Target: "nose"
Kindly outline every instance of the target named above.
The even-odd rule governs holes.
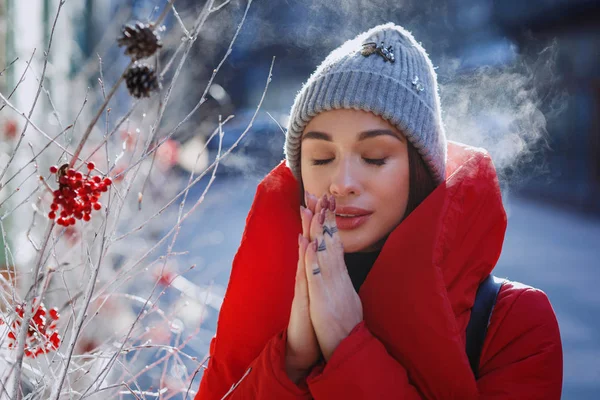
[[[354,170],[351,158],[346,158],[341,160],[335,167],[331,178],[330,191],[331,194],[337,197],[341,197],[351,195],[355,195],[359,194],[361,190],[360,185],[360,181],[357,175],[357,171]]]

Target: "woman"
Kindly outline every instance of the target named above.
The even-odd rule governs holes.
[[[409,32],[391,23],[376,27],[343,44],[326,58],[300,90],[293,105],[286,140],[286,162],[279,165],[260,183],[232,269],[229,285],[219,316],[217,332],[210,345],[210,359],[196,399],[560,399],[562,381],[562,351],[557,320],[544,292],[509,280],[500,289],[482,349],[478,373],[475,377],[465,353],[465,333],[478,285],[490,274],[500,255],[506,227],[506,217],[494,167],[486,151],[447,141],[441,118],[436,74],[426,53]]]

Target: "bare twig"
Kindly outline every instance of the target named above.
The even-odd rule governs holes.
[[[183,124],[188,121],[206,100],[206,96],[215,77],[226,60],[231,53],[234,44],[247,16],[252,0],[249,0],[242,18],[225,54],[225,55],[214,70],[212,75],[207,84],[199,102],[195,106],[182,121],[180,121],[174,129],[165,136],[159,144],[147,152],[146,157],[150,154],[166,140],[176,133]],[[190,43],[179,64],[178,71],[180,70],[194,41],[197,36],[197,29],[194,29],[194,39]],[[153,131],[148,144],[152,142],[163,114],[159,114],[159,117],[155,123]],[[124,174],[134,167],[139,163],[145,159],[142,156],[138,161],[130,166],[122,172]],[[200,27],[203,22],[202,18],[204,13],[201,14],[196,25]],[[212,3],[207,3],[206,7],[212,6]],[[174,79],[178,76],[178,72],[176,72]],[[166,97],[165,104],[167,103],[168,97]],[[170,94],[170,89],[169,91],[167,96]]]
[[[37,76],[33,67],[31,67],[31,71],[36,79],[42,86],[42,91],[45,93],[49,103],[52,109],[53,114],[57,121],[60,128],[64,129],[60,116],[49,91],[48,91],[43,83],[39,77]]]
[[[9,246],[5,228],[1,220],[0,222],[0,230],[2,234],[3,245],[4,249],[4,253],[7,265],[15,265],[14,261],[14,257],[12,252]],[[19,276],[16,272],[13,277],[14,281],[9,283],[13,284],[10,287],[17,287],[18,281]],[[13,304],[15,303],[15,290],[11,291],[12,296]],[[1,294],[4,301],[4,293],[0,290],[0,296]],[[9,305],[6,301],[4,305]]]
[[[134,395],[136,399],[141,399],[125,382],[123,382],[122,385],[123,385],[127,388],[129,392],[130,393]],[[143,395],[150,394],[154,395],[154,393],[150,392],[142,392]],[[121,394],[127,394],[128,392],[121,392]],[[156,397],[158,397],[158,394],[156,394]]]
[[[190,379],[190,382],[187,390],[185,394],[186,394],[184,400],[187,400],[189,393],[191,390],[191,388],[193,381],[198,373],[204,366],[205,361],[204,361],[200,363],[199,364],[192,375]],[[208,356],[204,359],[207,360],[209,359],[209,356]]]
[[[190,52],[192,47],[196,40],[199,32],[210,14],[210,10],[215,0],[208,0],[196,20],[192,34],[192,38],[187,41],[185,50],[180,61],[170,85],[167,89],[159,109],[158,115],[154,124],[151,132],[146,143],[146,148],[155,141],[156,135],[164,114],[165,110],[170,98],[174,84],[177,81],[184,64]]]
[[[223,2],[223,3],[216,7],[211,10],[211,13],[217,12],[224,7],[230,3],[230,0],[227,0]]]
[[[185,25],[182,20],[179,14],[174,6],[172,6],[173,12],[174,15],[179,24],[183,31],[187,39],[188,38],[189,39],[190,38],[190,34],[188,30],[186,29]]]
[[[107,143],[107,142],[118,130],[121,126],[131,115],[135,110],[140,103],[139,101],[135,101],[131,108],[127,112],[117,123],[110,133],[104,137],[102,141],[91,151],[91,153],[82,160],[82,164],[86,162],[90,158]],[[81,166],[79,166],[75,169],[79,169]]]
[[[135,232],[139,231],[145,226],[152,220],[160,215],[182,195],[187,190],[183,189],[178,195],[173,198],[159,210],[153,215],[137,227],[126,233],[112,240],[114,241],[112,242],[121,240]],[[201,156],[214,136],[218,133],[220,128],[231,119],[235,116],[228,116],[226,120],[222,122],[220,126],[215,129],[202,148],[197,156]],[[192,182],[188,182],[188,188],[192,186]],[[204,173],[201,175],[204,176]]]
[[[31,295],[31,290],[36,294],[42,287],[42,293],[54,291],[65,293],[65,288],[69,297],[73,301],[79,296],[83,297],[73,309],[72,317],[68,319],[68,324],[74,330],[68,344],[63,342],[64,351],[53,353],[54,360],[47,356],[40,357],[38,362],[47,363],[54,366],[46,377],[37,372],[32,374],[26,370],[27,364],[23,365],[22,370],[18,372],[36,387],[34,396],[41,395],[43,389],[51,386],[51,399],[57,399],[68,392],[80,398],[86,397],[108,389],[107,387],[102,387],[104,380],[108,380],[110,369],[121,368],[127,381],[111,388],[117,388],[124,393],[141,398],[154,395],[166,400],[173,396],[176,392],[170,393],[144,391],[137,384],[137,377],[147,372],[147,369],[133,376],[137,371],[130,372],[132,363],[137,359],[139,353],[144,353],[141,357],[145,356],[146,352],[138,351],[142,349],[162,348],[154,345],[131,346],[146,334],[140,332],[140,327],[145,326],[140,322],[148,315],[140,313],[132,325],[127,324],[127,333],[124,340],[119,340],[122,344],[122,351],[114,354],[110,351],[104,353],[95,351],[92,357],[98,357],[106,366],[99,375],[93,377],[89,373],[94,370],[92,366],[93,358],[85,359],[91,355],[84,355],[78,356],[74,354],[74,349],[79,338],[83,336],[86,327],[92,327],[88,323],[94,319],[94,314],[89,317],[85,314],[92,303],[98,295],[97,288],[93,285],[99,286],[99,269],[103,268],[103,275],[106,268],[101,264],[106,264],[109,249],[115,240],[111,240],[111,231],[114,233],[119,225],[118,220],[114,218],[114,214],[110,214],[111,228],[108,227],[108,218],[104,219],[101,232],[97,232],[91,242],[81,241],[81,247],[95,245],[100,247],[100,254],[95,264],[90,261],[85,269],[80,267],[82,276],[84,270],[89,279],[84,289],[80,286],[75,288],[73,292],[69,292],[70,287],[65,279],[64,272],[71,270],[75,271],[79,266],[74,264],[81,264],[78,260],[67,268],[61,268],[61,274],[65,287],[48,287],[50,274],[42,272],[38,267],[36,273],[38,277],[27,296]],[[153,251],[164,243],[167,238],[171,238],[165,257],[160,257],[164,269],[169,258],[176,255],[173,250],[182,225],[187,218],[203,203],[207,192],[215,179],[220,161],[234,150],[249,130],[263,102],[271,78],[272,64],[265,90],[252,120],[242,134],[231,147],[222,153],[223,125],[230,119],[228,118],[223,122],[219,118],[219,128],[220,140],[218,153],[216,159],[206,170],[199,174],[193,169],[184,188],[169,204],[181,200],[176,221],[173,227],[150,251],[145,253],[130,269],[118,267],[116,277],[107,287],[114,288],[115,284],[120,285],[132,276],[139,275],[135,271],[131,275],[131,271]],[[183,41],[180,47],[181,51],[176,53],[171,60],[179,59],[177,68],[168,88],[160,100],[159,107],[155,123],[151,125],[151,134],[143,136],[140,142],[146,141],[157,144],[150,149],[150,145],[143,148],[141,156],[124,173],[133,168],[136,174],[141,171],[145,173],[146,169],[140,170],[143,161],[149,156],[156,157],[156,149],[182,127],[184,123],[188,122],[206,100],[207,93],[217,73],[231,52],[232,46],[237,37],[248,11],[249,3],[241,23],[234,37],[230,44],[225,56],[214,71],[201,98],[196,105],[183,120],[179,121],[177,125],[165,136],[160,141],[156,140],[166,108],[172,96],[174,84],[180,75],[183,64],[186,60],[201,28],[209,15],[222,9],[230,0],[226,0],[218,6],[214,7],[214,1],[207,0],[208,7],[200,13],[192,29],[188,32],[182,22],[180,22],[184,32],[187,36],[187,40]],[[101,87],[104,97],[104,101],[97,113],[91,120],[80,140],[69,162],[71,167],[77,164],[82,158],[82,152],[88,153],[87,143],[92,141],[91,131],[96,129],[99,120],[104,112],[109,112],[110,99],[124,79],[122,74],[108,95],[104,90],[104,81],[101,70]],[[110,204],[115,202],[112,209],[118,209],[118,214],[124,207],[120,207],[128,198],[129,190],[134,182],[139,183],[135,176],[127,175],[128,190],[123,193],[123,187],[116,185],[110,188],[109,199],[109,204],[104,215],[108,216],[111,210]],[[59,260],[54,253],[54,246],[60,246],[58,230],[55,234],[51,230],[45,241],[39,243],[40,252],[39,256],[41,261],[48,259],[55,265],[60,265]],[[175,345],[161,347],[168,350],[173,352],[166,355],[156,362],[165,362],[165,367],[173,362],[177,365],[183,365],[187,358],[195,362],[195,359],[182,352],[184,344],[178,346],[181,338],[177,337]],[[119,121],[110,121],[107,117],[105,135],[99,146],[94,139],[94,146],[98,146],[89,157],[102,147],[108,150],[108,141],[121,125],[133,111],[138,103],[135,103],[130,109],[126,116]],[[184,212],[190,189],[204,177],[209,171],[212,172],[209,183],[202,194],[187,212]],[[159,296],[155,295],[156,284],[151,292],[144,300],[142,311],[152,305],[152,311],[147,313],[155,316],[154,307],[160,297],[164,294],[164,290]],[[54,143],[64,150],[57,142],[62,132],[54,138],[50,138],[34,125],[30,118],[22,114],[32,126],[50,140],[41,151],[36,151],[32,162]],[[161,20],[168,14],[169,8],[173,10],[176,19],[181,20],[173,5],[174,0],[167,0],[168,4],[164,8],[161,14],[154,23],[158,28]],[[189,395],[194,378],[203,365],[203,362],[190,377],[186,369],[183,385],[187,384],[187,379],[190,379],[186,394],[186,398]],[[77,392],[81,389],[77,385],[82,379],[88,389],[82,393]],[[134,358],[128,357],[124,360],[121,354],[135,350]],[[157,185],[156,180],[149,180],[147,175],[146,180],[151,188]],[[7,184],[17,175],[23,171],[27,166],[20,166],[20,170],[8,180]],[[131,152],[131,158],[140,154],[140,148]],[[88,388],[88,381],[84,380],[86,376],[95,380]],[[111,161],[108,157],[107,150],[107,163],[108,167],[107,174],[111,169]],[[177,65],[170,62],[161,73],[161,77],[171,65]],[[116,122],[117,126],[109,134],[109,126]],[[86,99],[75,121],[77,121],[87,101],[87,94]],[[40,83],[42,90],[46,90],[43,86],[44,82],[43,74]],[[37,212],[43,211],[43,205],[38,205]],[[91,235],[96,232],[90,229],[85,232]],[[38,284],[40,278],[46,278],[42,284]],[[27,200],[38,191],[36,189],[26,200]],[[48,246],[52,246],[51,252],[46,251]],[[185,387],[182,386],[181,393],[185,392]],[[3,171],[1,178],[7,173]],[[60,364],[52,364],[59,360]],[[115,382],[114,376],[110,382]],[[125,334],[126,329],[120,330]],[[167,208],[163,208],[157,215]],[[125,280],[118,280],[124,276]],[[115,381],[120,383],[120,378]],[[21,203],[16,209],[25,203]],[[40,241],[37,237],[35,242]],[[56,370],[57,376],[53,375]],[[78,290],[82,291],[76,295]],[[144,168],[148,165],[144,163]],[[31,314],[27,323],[31,318]]]
[[[4,187],[9,183],[21,172],[28,166],[36,161],[41,154],[53,143],[62,135],[66,132],[73,127],[73,125],[69,125],[49,141],[38,153],[33,156],[31,160],[26,163],[14,174],[4,183]],[[0,208],[4,203],[6,199],[0,204]]]
[[[182,221],[182,214],[189,189],[189,185],[188,188],[185,192],[184,197],[181,203],[177,222],[174,228],[175,229],[175,233],[167,251],[167,256],[165,256],[161,272],[163,274],[168,260],[168,256],[171,252],[177,238]],[[154,286],[144,305],[142,307],[125,338],[122,340],[122,344],[119,353],[121,352],[130,335],[147,306],[157,287],[159,281],[157,281]],[[218,164],[217,164],[214,169],[209,183],[202,194],[201,199],[204,199],[206,193],[212,185],[216,175]],[[220,120],[219,127],[219,145],[217,158],[221,151],[223,137],[222,124]],[[189,181],[193,179],[194,169],[193,167]],[[103,380],[102,379],[98,385],[102,384]]]
[[[174,232],[178,230],[182,222],[188,218],[203,201],[207,190],[210,186],[211,181],[203,193],[197,201],[185,215],[181,216],[179,222],[166,234],[130,268],[128,270],[135,268],[141,261],[157,247],[161,244]],[[252,118],[247,127],[241,135],[227,152],[222,157],[217,157],[213,165],[205,170],[205,173],[214,166],[216,168],[223,157],[235,148],[249,130],[261,107],[267,92],[271,79],[272,71],[275,59],[273,58],[266,84],[262,95],[256,110]],[[194,184],[189,184],[184,191],[189,189]],[[141,312],[140,312],[133,325],[135,325],[140,316]],[[126,337],[129,337],[134,326],[132,326],[129,333]],[[126,341],[123,339],[121,349]],[[83,393],[88,393],[89,389]],[[145,305],[142,309],[145,309]],[[194,180],[197,181],[198,178]]]
[[[24,127],[18,142],[7,164],[3,170],[0,174],[0,181],[1,181],[13,160],[16,153],[23,139],[28,126],[29,122],[34,111],[40,94],[42,89],[44,78],[45,78],[46,70],[54,33],[60,12],[66,0],[60,0],[57,11],[50,34],[49,39],[48,45],[44,55],[44,62],[43,67],[42,74],[40,78],[40,83],[27,119],[27,122]]]
[[[69,163],[69,167],[72,168],[78,157],[91,132],[95,126],[98,120],[111,99],[116,92],[119,86],[124,79],[127,69],[132,66],[134,62],[130,61],[129,65],[128,65],[123,73],[120,77],[118,81],[115,83],[94,117],[93,117],[77,147],[71,160]]]
[[[42,265],[43,256],[50,237],[50,235],[54,226],[54,221],[48,227],[39,256],[36,268],[34,274],[33,284],[26,296],[26,302],[23,320],[19,333],[18,338],[17,355],[15,363],[15,368],[12,398],[19,399],[22,393],[21,388],[21,378],[22,366],[25,348],[25,343],[29,325],[32,317],[33,317],[33,304],[37,295],[37,284],[38,278]]]
[[[197,37],[199,31],[209,15],[214,0],[208,0],[201,11],[194,24],[193,35],[191,39],[186,43],[186,47],[173,78],[167,90],[164,100],[161,102],[158,115],[152,129],[152,132],[149,136],[144,148],[148,148],[150,144],[154,142],[154,139],[161,121],[173,87],[178,78],[184,63]],[[132,164],[121,173],[119,175],[125,174],[126,173],[133,168],[137,167],[133,177],[126,191],[128,193],[135,178],[140,169],[142,161],[153,152],[165,141],[171,136],[174,132],[164,138],[160,143],[153,147],[152,151],[147,151],[137,162]],[[209,85],[206,86],[205,93],[207,92]]]
[[[22,181],[20,185],[18,185],[16,189],[9,194],[0,204],[0,208],[15,195],[20,192],[20,187],[29,180],[32,176],[36,174],[36,171],[34,170]],[[2,220],[11,214],[11,213],[14,209],[1,216],[0,220]],[[17,208],[16,206],[15,209]]]
[[[272,113],[266,112],[267,115],[273,120],[280,130],[280,131],[285,138],[286,134],[286,133],[284,129],[279,123],[271,114]]]
[[[0,93],[0,99],[10,108],[18,114],[25,118],[28,124],[32,126],[35,130],[41,134],[49,140],[52,140],[52,138],[34,123],[31,119],[18,109],[13,104],[9,102],[9,100]],[[70,155],[73,154],[64,147],[57,142],[53,142],[60,148],[64,151]],[[14,148],[12,154],[12,158],[17,152],[17,148]],[[8,167],[8,164],[4,171],[0,177],[0,180],[4,174]]]
[[[123,24],[127,21],[132,12],[131,7],[127,2],[118,2],[114,4],[118,7],[110,21],[109,24],[104,26],[102,35],[93,49],[89,54],[102,54],[106,55],[110,47],[114,46],[115,35],[114,32],[120,29]],[[95,58],[89,57],[79,69],[76,76],[73,79],[73,81],[82,82],[87,82],[95,75],[97,64]]]
[[[167,0],[167,3],[161,14],[152,24],[152,26],[156,28],[161,23],[168,13],[173,5],[173,4],[175,0]]]
[[[86,289],[82,306],[74,326],[74,331],[70,339],[66,356],[64,362],[64,366],[52,390],[51,398],[58,400],[60,396],[62,385],[69,369],[69,366],[75,346],[85,319],[87,316],[87,310],[96,284],[96,280],[104,257],[104,252],[100,251],[99,259],[97,265],[93,267],[91,276]],[[107,225],[105,222],[102,237],[101,249],[103,249],[106,239],[106,229]]]
[[[84,95],[84,100],[76,116],[72,125],[73,126],[73,130],[75,133],[75,129],[80,116],[88,101],[89,86],[86,90],[85,97]]]
[[[18,61],[19,58],[18,57],[16,58],[11,62],[3,69],[2,70],[1,72],[0,70],[0,76],[2,76],[6,70],[12,66],[16,61]]]
[[[19,80],[11,92],[7,97],[7,99],[10,99],[20,85],[24,80],[26,74],[31,65],[31,62],[35,54],[36,50],[35,47],[34,49],[31,56],[29,60],[26,64],[27,65],[21,76]],[[4,104],[0,107],[0,111],[2,111],[6,105]],[[12,62],[14,63],[16,60]]]
[[[245,136],[251,127],[258,113],[266,95],[267,90],[271,80],[271,76],[275,58],[273,58],[266,85],[256,110],[249,123],[238,139],[232,145],[221,157],[216,158],[214,162],[208,167],[174,198],[177,198],[181,195],[188,189],[204,177],[206,173],[214,167],[235,148],[236,148],[238,144]],[[125,274],[136,267],[138,265],[161,244],[175,231],[176,227],[174,227],[167,233],[150,249],[136,262],[131,266],[129,268],[123,267],[119,273],[121,275]],[[202,196],[182,218],[181,222],[188,218],[202,202],[204,199]]]

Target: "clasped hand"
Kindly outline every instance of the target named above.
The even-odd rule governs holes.
[[[286,366],[289,376],[295,371],[307,371],[318,361],[321,355],[328,361],[339,344],[363,318],[362,303],[352,284],[345,265],[343,245],[338,232],[335,217],[335,198],[324,195],[319,199],[307,193],[306,200],[307,207],[301,207],[301,214],[303,234],[299,236],[299,257],[296,276],[295,291],[287,334]]]

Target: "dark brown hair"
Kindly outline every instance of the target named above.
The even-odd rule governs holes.
[[[431,174],[424,161],[416,149],[409,140],[407,141],[407,145],[409,161],[409,194],[407,206],[403,219],[407,217],[410,213],[416,209],[421,202],[434,190],[436,186]]]

